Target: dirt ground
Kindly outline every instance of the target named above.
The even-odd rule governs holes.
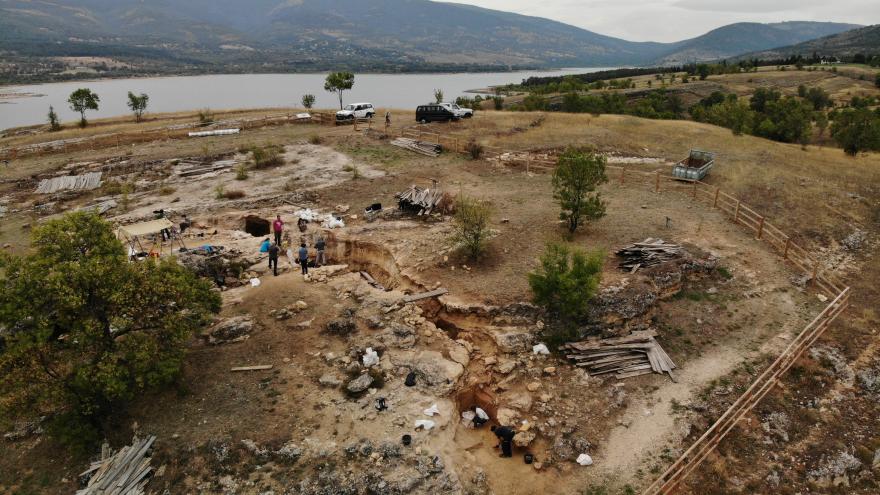
[[[774,254],[720,214],[673,190],[655,193],[649,185],[604,185],[608,215],[577,233],[572,244],[607,252],[602,287],[627,286],[639,278],[616,269],[614,249],[653,236],[684,245],[689,252],[716,257],[721,269],[685,281],[676,294],[655,304],[649,319],[678,368],[675,380],[652,374],[620,381],[591,377],[556,357],[532,356],[530,345],[508,347],[507,334],[527,335],[530,343],[539,341],[540,318],[517,309],[530,298],[526,274],[536,267],[545,243],[563,239],[548,176],[445,154],[435,159],[412,154],[344,130],[303,126],[271,128],[202,142],[154,142],[126,153],[110,149],[30,161],[10,173],[11,180],[73,162],[103,161],[116,156],[151,166],[128,168],[114,179],[136,183],[126,211],[109,211],[111,221],[123,223],[150,217],[154,208],[187,215],[196,223],[185,242],[226,246],[254,265],[247,270],[262,281],[258,288],[247,284],[224,291],[223,319],[249,315],[255,323],[246,341],[216,345],[194,338],[179,388],[146,396],[115,418],[109,441],[115,446],[127,443],[134,432],[158,435],[153,464],[160,471],[148,487],[158,493],[330,493],[342,486],[372,486],[378,476],[399,492],[500,493],[630,493],[649,484],[737,395],[770,356],[776,355],[823,306],[815,294],[794,284],[795,274]],[[878,273],[868,261],[874,247],[870,212],[878,195],[872,180],[854,188],[836,188],[861,173],[876,178],[877,156],[848,159],[838,150],[801,150],[692,123],[655,123],[627,117],[551,116],[543,126],[521,133],[506,133],[535,116],[520,114],[497,120],[480,119],[455,127],[460,132],[478,132],[492,144],[542,148],[589,141],[637,170],[664,169],[694,142],[707,142],[725,158],[710,179],[781,215],[779,226],[798,234],[800,240],[825,249],[826,259],[864,291]],[[804,358],[778,397],[769,397],[752,428],[734,435],[724,444],[758,438],[746,451],[754,458],[779,449],[820,464],[837,453],[816,448],[836,432],[835,421],[872,414],[870,389],[834,377],[875,367],[877,316],[868,291],[856,297],[849,321],[829,330],[829,353]],[[436,178],[445,190],[490,201],[494,234],[486,257],[474,263],[459,257],[448,243],[450,218],[415,219],[392,211],[372,223],[364,220],[361,208],[378,201],[393,211],[395,194],[414,184],[426,187]],[[245,214],[269,219],[278,213],[292,226],[296,212],[305,207],[342,216],[343,229],[308,228],[307,241],[320,232],[330,240],[331,263],[346,266],[317,272],[307,281],[282,258],[283,271],[277,278],[268,273],[256,248],[261,239],[242,232]],[[38,435],[9,443],[1,467],[0,492],[49,493],[72,491],[86,462],[58,452],[50,439]],[[774,488],[771,471],[791,480],[811,467],[786,465],[785,455],[744,475],[729,471],[749,460],[725,444],[686,489],[702,494],[699,481],[722,475],[728,492],[765,493]],[[459,413],[474,404],[485,405],[494,419],[507,413],[537,434],[528,448],[541,467],[498,457],[493,434],[462,425]],[[251,171],[247,180],[235,180],[233,171],[183,180],[174,178],[173,158],[247,161],[242,145],[267,143],[285,145],[283,166]],[[871,233],[856,251],[841,247],[851,226],[822,224],[832,214],[797,215],[797,207],[820,198]],[[380,351],[374,382],[364,395],[351,396],[344,387],[364,371],[356,364],[368,346]],[[23,210],[6,215],[0,236],[16,250],[26,249],[26,230],[14,225],[38,220]],[[763,422],[778,409],[789,411],[791,444],[762,440]],[[10,179],[0,189],[13,209],[43,201],[19,190]],[[440,286],[450,291],[437,300],[401,305],[402,295]],[[809,167],[843,161],[854,165],[833,183]],[[436,403],[441,412],[432,431],[415,432],[414,419],[429,419],[420,411]],[[102,199],[106,190],[59,201],[59,212]],[[847,429],[860,436],[857,445],[870,450],[878,435],[867,426]],[[865,490],[871,476],[843,470],[853,490]],[[327,331],[329,321],[352,319],[355,329],[342,335]],[[216,186],[246,191],[241,200],[217,199]],[[794,186],[770,193],[755,183],[784,179]],[[819,420],[816,432],[800,437],[793,430],[808,419]],[[233,373],[230,367],[271,363],[272,370]],[[779,160],[774,170],[749,164],[753,156]],[[580,452],[589,452],[596,464],[584,468],[571,461]],[[365,270],[391,291],[371,287],[358,273]],[[817,405],[815,416],[792,413],[806,401]],[[410,370],[419,374],[416,388],[402,385]],[[402,434],[413,435],[412,447],[400,447]],[[376,411],[376,398],[387,398],[388,410]],[[299,300],[306,306],[279,317],[279,309],[295,308]],[[827,387],[803,378],[814,372]],[[638,144],[628,140],[632,129],[640,130]],[[325,135],[321,144],[308,143],[314,134]]]

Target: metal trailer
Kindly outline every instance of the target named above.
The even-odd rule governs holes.
[[[702,180],[709,172],[713,167],[715,163],[715,153],[692,149],[688,157],[678,162],[673,168],[672,175],[678,179],[693,180]]]

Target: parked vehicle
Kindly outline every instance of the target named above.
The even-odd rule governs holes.
[[[344,121],[350,121],[356,118],[372,118],[375,114],[375,109],[371,103],[354,103],[345,106],[342,110],[336,112],[336,120],[341,122]]]
[[[459,118],[472,118],[474,113],[473,109],[461,107],[454,103],[441,103],[440,105],[444,106],[450,110]]]
[[[416,121],[424,123],[439,121],[452,121],[460,119],[453,111],[442,104],[427,104],[418,106],[416,110]]]
[[[677,178],[691,180],[702,180],[714,166],[715,162],[715,153],[692,149],[687,157],[676,164],[673,168],[673,176]]]

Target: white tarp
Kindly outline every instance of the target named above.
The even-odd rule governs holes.
[[[48,194],[66,190],[90,190],[99,187],[101,183],[102,172],[91,172],[77,176],[63,176],[42,180],[35,191],[38,194]]]
[[[117,238],[125,237],[129,239],[138,236],[158,233],[165,229],[169,229],[175,226],[174,224],[166,218],[159,219],[128,225],[121,227],[117,230]]]
[[[222,129],[207,131],[189,132],[188,135],[190,137],[203,137],[212,136],[231,135],[240,133],[240,129],[235,128],[233,129]]]

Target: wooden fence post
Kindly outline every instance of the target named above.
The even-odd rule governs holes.
[[[620,182],[621,185],[624,184],[625,180],[625,167],[621,167]]]
[[[765,217],[761,216],[759,220],[758,230],[757,235],[757,239],[760,240],[762,239],[763,228],[765,219]]]
[[[698,181],[694,180],[693,182],[693,186],[692,199],[694,199],[695,201],[697,194],[697,189]]]
[[[786,241],[784,247],[783,258],[787,260],[788,258],[788,254],[791,242],[789,237],[786,237]]]
[[[659,193],[660,191],[660,172],[661,171],[657,170],[655,176],[655,193]]]
[[[354,119],[353,117],[353,131],[356,132],[357,132],[357,122],[358,120],[356,116]]]
[[[720,187],[716,187],[716,192],[715,192],[713,204],[713,208],[717,208],[718,200],[720,192]]]
[[[741,201],[739,200],[738,199],[736,206],[734,219],[737,224],[739,215]]]

